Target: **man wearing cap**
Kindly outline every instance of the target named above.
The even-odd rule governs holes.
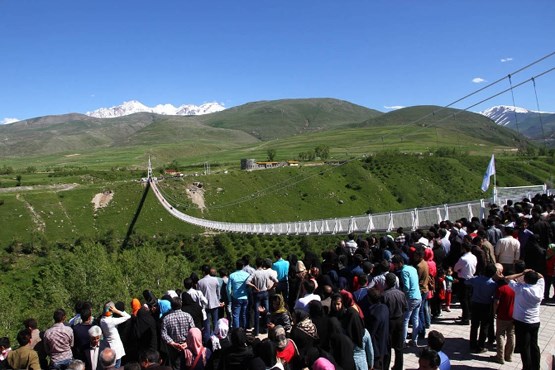
[[[514,265],[515,261],[519,259],[520,255],[520,242],[512,236],[513,231],[515,226],[514,222],[505,225],[505,236],[498,241],[495,246],[495,253],[496,261],[502,264],[504,268],[504,271],[514,271]]]

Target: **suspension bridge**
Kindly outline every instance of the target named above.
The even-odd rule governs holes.
[[[335,218],[289,222],[265,223],[237,223],[209,220],[188,215],[180,211],[165,198],[158,186],[158,181],[152,174],[152,167],[149,159],[148,183],[159,202],[169,214],[184,222],[210,230],[222,232],[254,234],[279,235],[326,235],[354,233],[388,232],[402,227],[406,230],[414,230],[431,226],[445,220],[456,220],[462,218],[471,218],[475,216],[484,218],[487,214],[490,203],[494,199],[481,199],[467,202],[434,206],[400,211]],[[494,190],[495,202],[503,202],[509,199],[530,198],[539,193],[550,193],[545,185],[503,188],[496,187]]]

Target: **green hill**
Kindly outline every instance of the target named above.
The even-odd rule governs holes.
[[[382,114],[381,112],[336,99],[319,98],[321,99],[292,99],[254,102],[225,110],[221,112],[199,117],[204,123],[214,127],[237,129],[248,133],[262,140],[269,140],[307,133],[327,130],[363,121]]]
[[[487,142],[492,144],[513,147],[522,147],[528,144],[527,140],[513,131],[498,125],[488,118],[480,114],[449,108],[444,108],[437,106],[417,106],[400,109],[370,119],[356,126],[364,127],[404,126],[408,132],[416,130],[420,131],[427,128],[436,129],[444,135],[458,135],[469,136],[476,140]],[[442,136],[438,140],[443,141]]]

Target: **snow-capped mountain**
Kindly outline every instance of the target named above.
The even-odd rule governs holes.
[[[540,114],[553,114],[551,113],[528,110],[524,108],[510,106],[501,105],[497,106],[494,106],[479,113],[486,116],[491,119],[499,125],[506,126],[511,128],[515,127],[517,122],[520,123],[526,121],[527,119],[536,117]]]
[[[127,101],[120,105],[107,108],[101,108],[85,114],[89,116],[99,118],[114,118],[142,112],[153,113],[164,115],[200,115],[212,113],[224,110],[224,106],[216,102],[205,103],[199,106],[193,105],[183,105],[176,107],[171,104],[160,104],[153,107],[149,107],[136,100]]]

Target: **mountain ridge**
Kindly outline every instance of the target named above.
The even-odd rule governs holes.
[[[162,115],[180,115],[184,116],[195,115],[203,115],[218,112],[224,110],[225,108],[222,104],[215,102],[210,102],[199,105],[185,104],[176,107],[171,104],[159,104],[153,107],[149,107],[137,100],[130,100],[118,105],[106,108],[99,108],[93,111],[87,112],[84,115],[97,118],[114,118],[121,117],[136,113],[154,113]]]

